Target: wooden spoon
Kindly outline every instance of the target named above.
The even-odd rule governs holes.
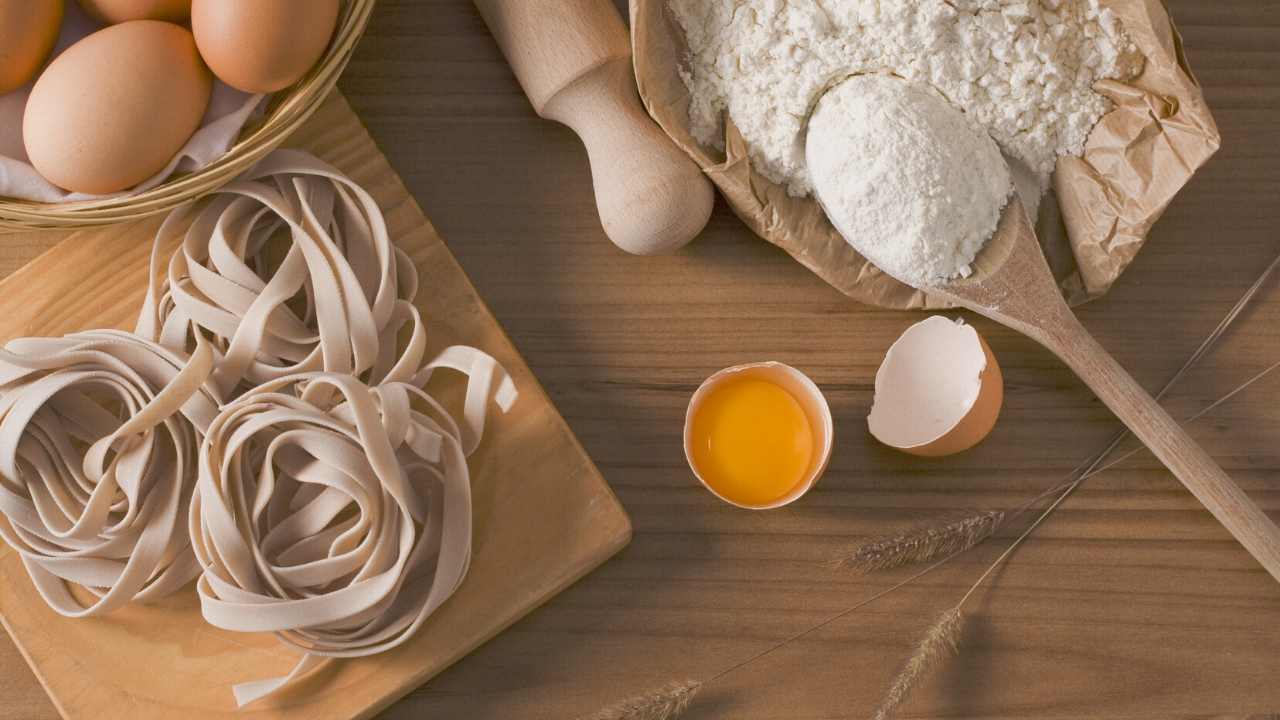
[[[1081,324],[1065,302],[1049,268],[1021,201],[1014,193],[1007,204],[996,231],[976,258],[971,276],[920,289],[967,308],[1026,335],[1061,358],[1259,562],[1274,577],[1280,581],[1280,529],[1218,465],[1108,353]]]

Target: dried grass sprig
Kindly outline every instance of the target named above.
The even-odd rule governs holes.
[[[963,606],[983,583],[1072,493],[1087,477],[1099,471],[1098,467],[1124,436],[1120,436],[1089,462],[1076,471],[1075,477],[1021,534],[997,557],[971,586],[956,605],[945,612],[930,628],[913,654],[891,684],[874,716],[874,720],[891,720],[896,709],[906,700],[910,693],[948,654],[943,650],[950,649],[953,655],[959,652],[960,630],[964,623]]]
[[[902,669],[897,675],[873,716],[873,720],[888,720],[916,686],[936,667],[948,657],[958,652],[964,621],[962,609],[958,606],[946,611],[931,625]]]
[[[1006,520],[1005,512],[998,510],[972,510],[957,514],[950,514],[924,524],[888,535],[875,538],[858,546],[833,562],[835,566],[864,573],[894,568],[911,563],[924,562],[966,550],[989,538]]]
[[[671,682],[649,692],[625,699],[588,716],[584,716],[581,720],[675,720],[683,714],[702,685],[698,681],[687,680]]]

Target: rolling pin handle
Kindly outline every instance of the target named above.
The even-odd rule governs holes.
[[[673,251],[691,241],[707,223],[715,199],[712,185],[695,163],[672,142],[642,108],[631,66],[630,38],[615,5],[609,0],[474,0],[538,115],[570,126],[585,144],[591,167],[593,188],[601,222],[608,237],[623,251],[643,255]]]
[[[604,231],[617,246],[631,254],[646,255],[675,251],[693,239],[706,226],[715,200],[711,184],[692,160],[673,144],[643,110],[635,87],[629,57],[604,63],[561,90],[544,105],[542,116],[568,125],[582,140],[588,153],[596,202]]]

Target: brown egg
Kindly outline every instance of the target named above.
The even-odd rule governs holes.
[[[338,0],[193,0],[191,11],[192,30],[201,54],[216,76],[228,85],[247,92],[258,93],[275,92],[296,83],[323,55],[335,27],[339,6]]]
[[[190,16],[191,0],[78,0],[81,7],[91,16],[104,23],[111,24],[143,19],[161,20],[176,23],[184,23]]]
[[[87,13],[101,21],[110,24],[142,19],[162,20],[177,23],[185,22],[190,15],[191,7],[191,0],[79,0],[80,5]]]
[[[0,93],[9,92],[27,83],[41,67],[54,46],[61,25],[64,9],[63,0],[0,0]]]
[[[198,56],[193,38],[186,29],[170,23],[140,19],[114,25],[87,36],[57,56],[35,83],[25,110],[23,128],[25,146],[33,167],[51,183],[72,191],[99,194],[130,188],[163,169],[199,126],[210,97],[212,78]]]

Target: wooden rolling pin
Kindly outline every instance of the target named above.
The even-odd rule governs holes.
[[[474,0],[538,115],[565,124],[577,133],[588,150],[598,211],[606,234],[620,248],[634,254],[655,254],[674,250],[688,243],[707,223],[713,202],[713,187],[693,161],[674,145],[643,109],[635,85],[628,32],[611,0]]]

